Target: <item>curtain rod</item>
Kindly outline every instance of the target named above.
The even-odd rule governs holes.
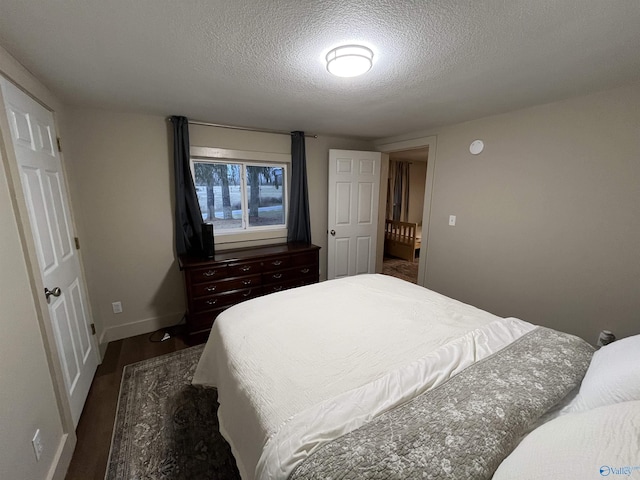
[[[247,127],[232,125],[219,124],[197,121],[193,120],[189,120],[188,123],[194,125],[208,126],[213,127],[230,129],[246,131],[251,131],[255,132],[276,134],[283,135],[291,135],[291,132],[286,131],[282,130],[278,130],[258,128]],[[318,138],[318,135],[312,134],[306,134],[303,136],[310,138]]]

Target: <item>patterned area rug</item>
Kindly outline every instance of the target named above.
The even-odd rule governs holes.
[[[385,257],[384,260],[382,273],[388,275],[408,281],[412,283],[417,283],[418,273],[418,261],[412,262],[395,258]]]
[[[208,479],[240,480],[239,474],[229,446],[218,431],[217,410],[217,393],[216,389],[191,386],[191,380],[204,345],[194,347],[126,366],[123,375],[108,466],[105,480],[124,480],[135,479],[156,480]]]

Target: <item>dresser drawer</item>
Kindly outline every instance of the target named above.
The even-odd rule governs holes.
[[[197,298],[192,300],[190,311],[196,313],[202,312],[232,305],[251,298],[254,298],[262,294],[262,289],[259,287],[231,291],[208,297]]]
[[[280,283],[275,283],[262,286],[264,295],[302,286],[318,283],[318,276],[309,275],[311,276],[300,277]]]
[[[277,292],[289,289],[295,287],[298,280],[294,279],[295,280],[291,280],[284,282],[265,285],[263,287],[263,293],[268,294]]]
[[[318,251],[311,251],[313,252],[308,252],[300,254],[293,255],[290,257],[292,262],[292,266],[314,265],[318,264]]]
[[[296,268],[296,272],[297,271],[299,276],[313,276],[317,277],[319,273],[317,265],[310,265],[306,266],[303,266]]]
[[[187,329],[193,340],[205,339],[203,335],[211,328],[217,316],[226,309],[238,303],[266,294],[318,282],[318,246],[293,242],[291,243],[226,250],[218,252],[210,259],[187,255],[179,257],[179,264],[185,275],[185,287],[187,298],[187,308],[186,317]]]
[[[314,277],[318,277],[317,265],[311,265],[307,266],[301,266],[279,271],[275,271],[264,273],[262,279],[263,285],[286,282],[308,276]]]
[[[210,296],[215,294],[227,292],[233,290],[242,289],[252,287],[258,287],[261,283],[261,275],[257,274],[244,277],[239,277],[212,282],[208,283],[196,284],[192,286],[192,295],[194,298],[206,296]]]
[[[319,282],[319,275],[314,275],[316,276],[308,276],[299,278],[294,286],[296,287],[314,284]]]
[[[292,261],[290,256],[286,257],[271,258],[264,261],[263,268],[264,271],[275,271],[285,269],[289,267],[293,266]]]
[[[234,277],[256,274],[261,273],[262,269],[262,261],[255,261],[251,262],[233,263],[228,265],[225,275],[227,278]]]
[[[301,266],[279,271],[274,271],[263,274],[263,283],[281,282],[304,276],[318,276],[318,267],[316,263],[315,265],[311,265]]]
[[[277,271],[268,272],[263,274],[262,281],[264,285],[275,283],[281,283],[296,279],[299,275],[298,269],[294,268],[295,269],[288,269]]]
[[[207,282],[215,280],[223,279],[229,276],[228,270],[226,265],[217,265],[209,267],[196,269],[188,271],[187,274],[192,284]]]

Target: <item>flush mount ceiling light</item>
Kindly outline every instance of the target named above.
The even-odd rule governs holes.
[[[356,45],[345,45],[334,48],[326,55],[327,69],[331,74],[341,77],[353,77],[361,75],[370,70],[372,66],[373,52],[367,47]]]

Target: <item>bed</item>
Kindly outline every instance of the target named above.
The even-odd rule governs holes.
[[[420,249],[421,245],[421,226],[416,223],[401,222],[387,219],[385,222],[385,235],[384,252],[385,256],[392,256],[413,262],[416,255],[416,251]]]
[[[218,388],[220,431],[229,442],[243,480],[338,478],[349,479],[430,478],[490,478],[501,463],[536,422],[576,390],[590,362],[594,349],[581,339],[512,318],[502,318],[405,281],[382,275],[363,275],[329,281],[257,298],[235,306],[218,316],[194,376],[194,383]]]

